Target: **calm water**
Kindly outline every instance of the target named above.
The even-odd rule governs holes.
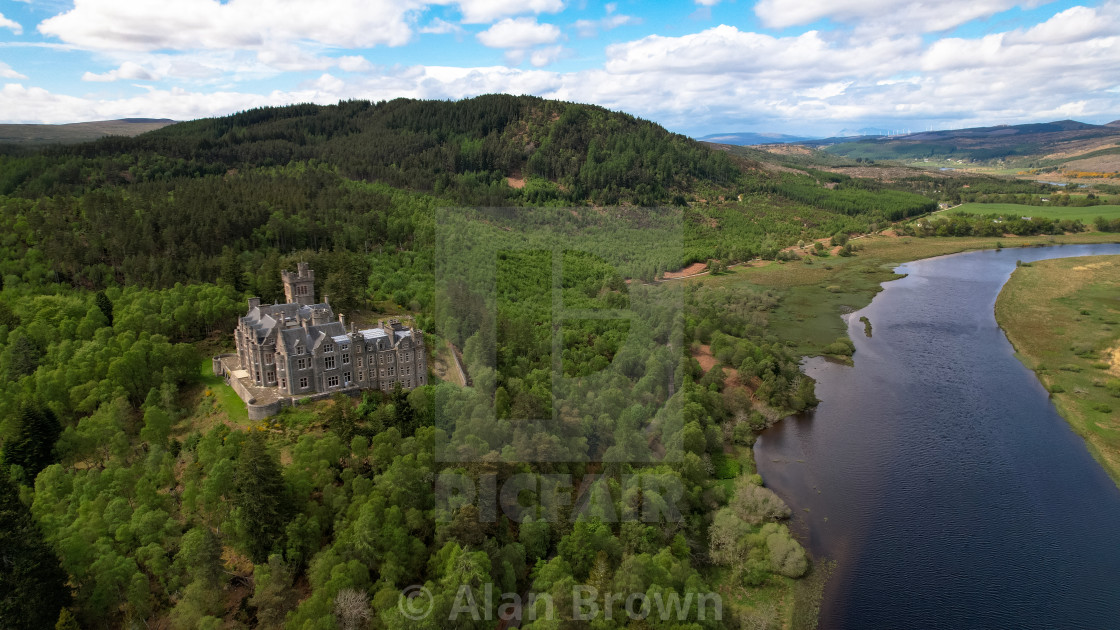
[[[813,358],[804,369],[817,380],[821,403],[815,412],[783,421],[762,435],[755,448],[761,475],[794,508],[795,522],[815,556],[835,558],[838,566],[827,588],[821,616],[821,629],[929,629],[1120,628],[1120,492],[1055,410],[1038,380],[1018,360],[992,315],[996,296],[1019,260],[1120,253],[1120,244],[972,252],[908,263],[897,270],[910,276],[888,284],[869,306],[848,317],[849,333],[857,347],[853,368]],[[865,338],[861,314],[873,323],[873,338]]]

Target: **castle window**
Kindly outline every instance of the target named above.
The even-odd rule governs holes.
[[[348,353],[343,353],[342,356],[342,364],[346,365],[350,363],[350,354]]]
[[[323,346],[323,352],[333,352],[334,350],[334,345],[331,343],[324,343]]]
[[[273,353],[266,353],[264,359],[265,364],[270,364],[274,363],[275,358]]]
[[[308,378],[306,377],[301,377],[299,383],[300,388],[305,390],[308,386]]]
[[[271,382],[275,380],[275,371],[269,370],[271,371],[266,372],[266,376],[265,380],[268,382]]]
[[[307,295],[308,293],[308,287],[305,285],[300,285],[298,286],[297,287],[297,295]]]
[[[324,365],[325,369],[335,369],[335,359],[332,355],[325,358]]]
[[[351,372],[344,372],[342,378],[343,382],[348,384],[352,382],[352,376]]]
[[[363,359],[362,357],[358,357],[357,360],[357,367],[359,367],[359,368],[363,367]]]
[[[365,379],[363,370],[359,370],[358,373],[358,381],[364,381]]]
[[[327,378],[327,383],[328,387],[337,387],[339,383],[339,377],[336,375],[332,375]]]
[[[411,371],[411,367],[410,366],[406,366],[405,369],[405,373],[406,375],[410,375]]]
[[[394,369],[391,365],[388,369],[388,374],[389,376],[393,376],[394,374]]]
[[[286,378],[282,375],[279,380],[279,385],[282,389],[287,387]]]
[[[297,362],[297,367],[299,370],[303,370],[307,368],[307,359],[303,358],[299,358]]]

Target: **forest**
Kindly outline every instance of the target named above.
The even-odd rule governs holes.
[[[169,126],[134,138],[111,137],[79,145],[0,150],[0,501],[0,626],[7,628],[445,628],[462,584],[509,593],[549,593],[562,610],[576,584],[594,585],[598,591],[671,595],[692,603],[681,620],[646,619],[647,628],[781,627],[777,612],[759,593],[785,593],[812,565],[784,522],[790,511],[754,474],[750,444],[768,420],[815,406],[814,382],[798,370],[798,357],[766,329],[775,294],[657,282],[688,263],[775,258],[798,241],[866,232],[931,211],[937,203],[920,191],[807,169],[787,173],[711,149],[637,118],[595,107],[523,97],[488,96],[456,102],[392,101],[268,108]],[[460,349],[470,383],[465,388],[433,377],[429,386],[298,405],[265,422],[237,421],[204,375],[210,355],[227,350],[248,296],[281,301],[279,270],[307,261],[340,313],[410,313],[428,336],[431,352]],[[435,480],[444,474],[502,485],[527,474],[566,477],[571,508],[558,517],[533,503],[486,521],[475,502],[438,497]],[[398,604],[402,589],[420,584],[432,595],[432,614],[412,620]],[[596,629],[625,626],[624,602],[601,599]],[[723,621],[700,617],[696,595],[727,592]],[[702,344],[748,386],[730,386],[720,367],[704,371],[692,354]],[[453,627],[493,628],[494,622],[460,617]],[[657,518],[638,518],[646,504],[665,508]],[[564,624],[540,618],[522,627],[555,628]]]

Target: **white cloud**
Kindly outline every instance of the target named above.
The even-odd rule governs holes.
[[[359,56],[345,56],[337,58],[337,64],[340,69],[347,72],[368,72],[374,68],[373,64],[368,61],[365,57]]]
[[[863,30],[872,31],[887,29],[893,32],[917,29],[922,32],[935,32],[947,30],[976,19],[988,17],[1019,6],[1036,6],[1046,0],[942,0],[938,2],[905,0],[760,0],[753,9],[766,27],[781,28],[808,24],[825,18],[841,22],[859,22]]]
[[[842,127],[885,126],[920,129],[930,122],[953,121],[952,126],[1022,122],[1070,117],[1112,120],[1120,109],[1120,5],[1111,1],[1097,7],[1066,9],[1038,26],[982,36],[923,41],[922,35],[886,31],[871,36],[865,28],[815,31],[781,37],[720,26],[677,37],[652,36],[607,47],[603,66],[575,73],[539,70],[567,54],[559,29],[532,17],[504,18],[479,35],[479,42],[505,51],[509,63],[526,67],[375,66],[362,56],[341,56],[331,45],[302,43],[285,49],[275,37],[247,49],[193,49],[180,53],[153,51],[101,53],[119,67],[101,75],[125,79],[127,61],[156,77],[186,78],[192,89],[152,89],[139,96],[77,98],[12,83],[0,95],[0,111],[6,119],[58,122],[139,116],[186,118],[223,114],[250,107],[298,102],[330,103],[353,98],[379,100],[400,97],[454,99],[499,92],[595,103],[652,119],[679,130],[747,123],[759,129],[825,133]],[[274,75],[283,67],[314,70],[315,77],[292,91],[251,94],[212,85]],[[619,16],[608,6],[606,18]]]
[[[26,76],[14,70],[7,64],[3,62],[0,62],[0,78],[15,79],[26,79]]]
[[[706,7],[711,7],[717,5],[722,0],[695,0],[696,4]]]
[[[160,2],[120,2],[116,0],[75,0],[73,9],[43,21],[37,28],[42,33],[91,50],[131,50],[140,51],[255,48],[307,41],[342,47],[400,46],[411,39],[410,13],[425,6],[418,0],[318,0],[313,8],[300,0],[232,0],[222,3],[217,0],[171,0]]]
[[[446,21],[437,17],[433,19],[428,25],[418,29],[419,33],[434,34],[444,34],[455,33],[459,34],[465,32],[461,26]]]
[[[160,77],[150,72],[138,64],[131,62],[124,62],[116,69],[104,73],[98,74],[90,72],[85,72],[82,77],[82,81],[103,82],[110,82],[120,80],[132,80],[149,81],[156,80]]]
[[[18,23],[12,20],[7,18],[0,12],[0,28],[4,28],[11,29],[14,33],[18,35],[22,33],[22,26]]]
[[[614,13],[613,5],[607,5],[608,15],[600,19],[595,20],[583,19],[577,20],[573,25],[579,32],[582,37],[592,37],[597,34],[599,30],[609,30],[629,24],[640,24],[642,19],[632,16]]]
[[[564,9],[564,0],[458,0],[458,5],[462,14],[463,22],[468,24],[487,23],[510,16],[528,13],[538,14],[543,13],[555,13]]]
[[[538,68],[549,65],[560,59],[572,53],[570,50],[559,45],[557,46],[545,47],[532,51],[529,55],[530,64]]]
[[[495,24],[488,29],[477,34],[478,41],[487,47],[498,48],[523,49],[539,45],[554,43],[560,36],[560,30],[553,24],[538,24],[534,18],[507,18]]]
[[[917,59],[916,55],[920,49],[920,40],[915,37],[881,38],[854,44],[827,40],[818,31],[809,31],[798,36],[780,37],[741,31],[731,26],[722,25],[698,33],[677,37],[649,36],[640,40],[608,46],[606,69],[613,73],[633,73],[653,71],[684,74],[712,74],[721,73],[733,76],[786,74],[791,78],[800,78],[812,83],[843,73],[882,76],[896,73],[898,66]]]

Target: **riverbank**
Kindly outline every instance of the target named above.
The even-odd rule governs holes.
[[[1017,268],[996,300],[995,318],[1015,348],[1019,359],[1034,372],[1050,392],[1057,410],[1086,442],[1090,452],[1120,486],[1120,302],[1116,299],[1120,286],[1120,256],[1096,256],[1041,261]]]
[[[1118,235],[1092,232],[1073,235],[1018,238],[916,238],[876,235],[860,239],[854,257],[812,257],[810,262],[799,261],[736,267],[724,273],[681,279],[685,283],[698,283],[708,287],[721,287],[770,292],[778,298],[778,306],[767,314],[766,330],[802,356],[832,355],[838,340],[849,339],[849,328],[842,314],[856,311],[868,305],[883,288],[881,283],[900,278],[893,270],[901,263],[972,250],[1063,244],[1117,242]],[[777,588],[755,596],[775,603],[785,628],[815,628],[828,572],[816,572],[832,563],[823,553],[814,558],[815,574],[812,579],[782,584]],[[811,526],[805,521],[798,536],[808,548]],[[795,511],[795,520],[812,521],[806,505]],[[864,321],[863,336],[870,337],[871,321]],[[787,502],[791,499],[778,490]]]
[[[1116,618],[1116,538],[1120,533],[1120,491],[1073,431],[1068,430],[1032,372],[1019,361],[991,312],[998,295],[1019,260],[1032,261],[1047,257],[1120,254],[1119,246],[1011,249],[1005,240],[1003,252],[983,251],[918,261],[899,269],[910,276],[888,284],[868,307],[844,319],[856,353],[851,367],[818,357],[804,361],[803,372],[817,380],[817,395],[823,402],[814,412],[786,419],[761,434],[754,449],[761,477],[794,511],[792,527],[815,558],[836,559],[836,573],[826,587],[821,612],[821,628],[905,627],[1000,630],[1027,627],[1099,627]],[[870,338],[860,316],[874,324]]]
[[[899,278],[892,269],[906,262],[972,250],[1063,244],[1120,242],[1120,234],[1089,232],[1056,236],[1018,237],[929,237],[925,238],[873,235],[856,241],[855,256],[806,257],[812,261],[769,262],[761,266],[735,267],[721,274],[689,278],[681,281],[715,286],[738,287],[774,292],[781,301],[769,315],[767,330],[800,354],[810,356],[831,354],[827,348],[841,338],[847,338],[847,324],[839,315],[864,308],[882,288],[881,283]]]

